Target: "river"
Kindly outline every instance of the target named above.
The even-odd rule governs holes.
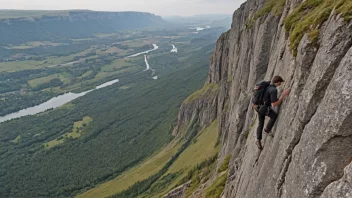
[[[49,100],[43,103],[36,106],[27,108],[14,113],[13,113],[0,117],[0,123],[9,120],[29,115],[34,115],[45,111],[49,109],[56,108],[68,103],[69,102],[86,94],[92,91],[106,87],[120,81],[116,79],[103,84],[96,87],[95,89],[80,93],[71,93],[71,92],[52,98]],[[128,56],[129,58],[138,56],[144,54],[148,54],[149,52],[157,50],[159,47],[155,44],[153,44],[153,49],[142,52]],[[146,67],[147,65],[146,71],[150,69],[150,67],[147,61],[147,57],[145,57]],[[53,67],[57,65],[54,65],[50,67]]]
[[[172,45],[173,47],[174,48],[170,51],[173,52],[177,53],[178,51],[178,49],[174,46],[176,45]]]
[[[152,77],[152,79],[156,80],[159,78],[156,76],[153,75],[155,75],[156,71],[156,70],[151,68],[148,62],[148,58],[147,55],[144,55],[145,58],[146,68],[144,71],[146,71],[151,70],[152,72],[151,76],[153,76],[155,77]]]
[[[99,89],[109,86],[115,83],[119,82],[119,80],[117,79],[105,83],[96,87],[95,89],[90,90],[80,93],[74,93],[70,92],[53,98],[43,103],[36,106],[27,108],[14,113],[9,114],[2,117],[0,117],[0,123],[9,120],[29,115],[33,115],[46,111],[46,110],[59,107],[75,99],[85,95],[90,92]]]
[[[147,57],[148,56],[144,55],[145,58],[146,68],[144,71],[146,71],[150,69],[150,66],[148,62]]]
[[[154,49],[149,50],[135,54],[128,56],[127,58],[135,57],[140,55],[149,53],[149,52],[157,50],[159,47],[155,44],[153,44]]]

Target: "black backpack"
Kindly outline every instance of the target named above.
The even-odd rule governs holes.
[[[255,88],[254,89],[252,100],[252,104],[253,106],[264,105],[263,96],[264,98],[264,93],[266,92],[267,88],[270,84],[270,81],[261,81],[257,83]]]

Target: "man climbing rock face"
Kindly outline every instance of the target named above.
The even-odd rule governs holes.
[[[262,133],[264,126],[265,116],[268,116],[270,119],[265,128],[264,131],[268,134],[270,133],[273,126],[276,120],[278,115],[277,114],[272,108],[272,107],[279,106],[285,97],[289,94],[290,90],[288,89],[283,92],[279,99],[278,100],[277,93],[277,89],[276,87],[280,86],[284,81],[282,77],[280,76],[274,76],[274,77],[271,82],[271,83],[266,89],[263,96],[263,105],[259,105],[256,109],[257,113],[258,113],[259,123],[257,130],[257,138],[256,145],[257,145],[259,149],[263,149],[261,142],[262,138]]]

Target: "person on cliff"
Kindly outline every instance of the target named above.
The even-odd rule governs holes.
[[[271,84],[267,86],[263,96],[263,103],[262,105],[258,105],[255,109],[257,111],[259,120],[259,124],[257,130],[257,139],[256,144],[260,150],[263,149],[261,142],[262,138],[262,133],[264,126],[265,116],[268,116],[270,119],[266,126],[264,130],[267,134],[269,134],[278,116],[278,114],[271,108],[274,107],[279,106],[285,97],[289,94],[290,90],[288,89],[284,91],[280,97],[279,99],[277,96],[277,89],[276,87],[280,86],[284,81],[282,77],[280,76],[274,76],[271,82]]]

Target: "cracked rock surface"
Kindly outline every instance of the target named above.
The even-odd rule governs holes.
[[[248,0],[233,15],[232,28],[218,39],[215,51],[211,59],[208,78],[206,83],[217,83],[221,86],[214,99],[204,103],[204,97],[197,100],[189,108],[184,105],[180,114],[183,119],[191,116],[183,116],[185,112],[193,112],[192,107],[197,106],[199,111],[203,112],[204,123],[209,123],[213,118],[219,120],[219,131],[223,147],[219,155],[219,160],[231,154],[229,174],[222,197],[227,198],[306,198],[313,198],[317,197],[328,198],[352,197],[352,40],[352,20],[348,23],[340,15],[332,13],[327,21],[320,26],[318,45],[313,45],[306,34],[299,43],[297,57],[291,52],[288,34],[283,27],[283,20],[304,0],[286,0],[282,15],[278,16],[271,14],[258,19],[250,29],[246,25],[249,18],[265,4],[266,0]],[[264,135],[263,140],[264,149],[260,152],[255,145],[257,120],[250,104],[252,90],[256,82],[263,79],[269,80],[275,75],[281,75],[285,80],[284,86],[279,88],[279,93],[284,89],[290,88],[291,92],[282,104],[278,111],[279,117],[273,129],[274,137]]]

